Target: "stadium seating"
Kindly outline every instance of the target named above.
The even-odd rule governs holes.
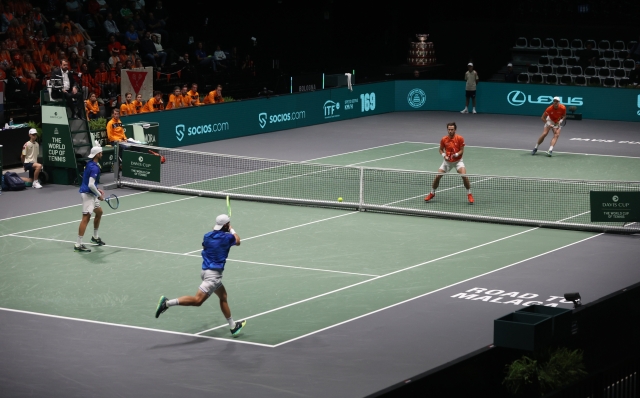
[[[571,76],[575,77],[583,75],[583,71],[581,66],[572,66],[570,72]]]
[[[578,39],[573,39],[571,43],[571,47],[574,51],[584,49],[582,40]]]
[[[609,77],[601,79],[601,84],[605,87],[616,87],[617,82],[616,81],[613,77]]]
[[[553,38],[545,38],[543,42],[543,47],[546,48],[554,48],[556,47],[555,42]]]
[[[572,58],[567,58],[566,63],[567,66],[572,67],[578,65],[579,60],[578,59],[577,57],[570,57]]]
[[[568,67],[564,66],[558,66],[556,69],[556,74],[559,76],[569,75],[569,71]]]
[[[618,59],[612,59],[608,60],[608,67],[611,69],[617,69],[622,67],[622,62]]]
[[[560,57],[560,51],[556,48],[548,48],[547,52],[547,56],[550,58]]]
[[[557,47],[562,50],[566,49],[570,49],[570,44],[568,40],[564,38],[560,39],[559,39],[557,43]]]
[[[543,83],[544,79],[542,74],[535,74],[531,76],[531,83],[538,84],[539,84]]]
[[[540,73],[545,76],[548,75],[553,74],[553,67],[549,65],[544,65],[546,66],[542,66],[541,71]]]
[[[520,83],[529,83],[530,79],[530,77],[528,73],[521,73],[518,75],[517,82]]]
[[[561,85],[565,85],[572,84],[573,82],[573,80],[571,76],[569,75],[563,75],[565,76],[560,76],[559,82]]]
[[[583,75],[579,76],[576,76],[574,79],[574,84],[581,86],[586,86],[587,84],[587,78]]]
[[[527,73],[530,75],[541,73],[540,72],[539,68],[540,69],[538,65],[530,65],[527,70]]]
[[[574,56],[573,51],[569,48],[565,48],[561,49],[560,55],[564,58],[570,58]]]
[[[558,83],[558,79],[556,75],[552,74],[546,76],[546,83],[549,84],[556,84]]]
[[[543,56],[539,58],[538,65],[543,66],[550,65],[550,61],[549,57],[545,56]]]
[[[623,40],[618,40],[613,43],[613,50],[618,51],[626,50],[626,46]]]
[[[542,47],[542,43],[540,38],[532,38],[530,43],[529,47],[534,48],[540,48]]]
[[[610,50],[611,48],[610,42],[607,40],[601,40],[598,44],[598,49],[601,53],[607,50]]]
[[[625,86],[626,88],[628,84],[629,86],[630,80],[630,79],[626,77],[621,79],[618,82],[618,87],[624,88]]]
[[[598,49],[598,47],[596,41],[592,39],[589,39],[585,41],[585,49],[588,44],[592,44],[591,45],[593,49]]]
[[[526,38],[524,37],[519,37],[516,41],[516,47],[520,48],[524,48],[528,47],[528,42]]]
[[[563,66],[565,61],[565,59],[560,57],[556,57],[556,58],[551,59],[551,64],[556,67]]]
[[[622,64],[622,68],[628,73],[635,68],[635,63],[633,59],[625,59]]]

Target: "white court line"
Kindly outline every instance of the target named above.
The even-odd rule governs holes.
[[[198,197],[186,197],[188,198],[183,198],[171,201],[140,207],[132,209],[123,210],[112,213],[105,214],[104,213],[102,217],[117,215],[124,213],[143,209],[172,203],[181,201],[186,200],[197,198]],[[0,235],[0,238],[8,236],[30,232],[54,227],[68,224],[73,223],[80,223],[80,218],[75,220],[61,223],[47,226],[8,234]]]
[[[0,307],[0,310],[5,311],[54,318],[102,325],[120,327],[130,329],[142,330],[190,337],[201,338],[251,345],[272,348],[275,346],[266,344],[240,340],[236,339],[204,336],[189,333],[170,331],[158,329],[121,324],[90,320],[70,317],[48,314],[28,311],[5,308]]]
[[[577,155],[590,156],[612,157],[623,158],[640,159],[640,157],[629,156],[613,155],[593,154],[585,153],[565,152],[555,151],[554,149],[554,153],[573,154]],[[479,146],[465,145],[465,147],[479,148],[488,149],[509,150],[514,151],[518,151],[531,152],[531,150],[529,149],[502,148],[498,147],[491,147]],[[402,141],[405,143],[417,144],[434,145],[440,145],[436,144],[424,142]]]
[[[226,261],[260,265],[305,270],[323,272],[372,277],[376,277],[377,275],[366,274],[342,271],[322,269],[306,267],[291,266],[285,265],[242,260],[230,259]],[[200,258],[200,255],[178,253],[148,249],[110,245],[105,245],[104,248],[112,248],[130,250],[171,255],[193,257]],[[27,236],[23,235],[7,235],[7,237],[41,240],[46,241],[75,244],[75,241]]]
[[[341,153],[339,154],[326,156],[307,160],[302,162],[310,162],[318,160],[323,159],[334,157],[361,152],[370,150],[375,149],[392,146],[395,145],[399,145],[405,143],[409,143],[411,142],[402,141],[400,142],[372,147],[364,149],[347,152]]]
[[[346,167],[353,166],[361,164],[383,160],[411,154],[430,150],[435,149],[440,149],[438,148],[440,147],[436,146],[435,147],[418,150],[404,153],[385,157],[381,158],[364,161],[351,164],[350,164],[344,167]]]
[[[426,293],[388,306],[338,323],[303,335],[274,345],[274,347],[278,347],[329,329],[369,316],[406,303],[432,294],[452,287],[496,272],[506,269],[511,267],[534,259],[571,246],[602,235],[604,233],[601,233],[578,241],[546,252],[508,265],[455,283],[449,285]]]
[[[523,234],[539,229],[539,227],[536,227],[523,231],[469,248],[434,259],[408,267],[398,270],[379,276],[360,282],[337,289],[282,306],[243,318],[241,319],[250,319],[254,318],[309,301],[335,293],[370,282],[393,275],[409,270],[444,259],[482,247],[498,242]],[[227,326],[229,324],[225,324],[196,333],[201,334]]]
[[[29,216],[45,213],[58,210],[65,209],[78,206],[82,206],[81,202],[80,204],[71,205],[48,210],[21,215],[17,216],[0,219],[0,222],[7,220]],[[119,198],[147,193],[150,191],[146,191],[142,192],[138,192],[119,196]]]

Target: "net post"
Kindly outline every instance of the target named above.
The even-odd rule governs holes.
[[[364,167],[360,166],[362,167],[359,167],[359,204],[358,209],[359,211],[363,211],[364,201],[364,177],[363,179],[364,173]]]
[[[120,174],[120,167],[121,169],[120,160],[120,147],[119,142],[115,142],[115,156],[114,177],[114,183],[115,181],[117,187],[119,188],[121,187]]]

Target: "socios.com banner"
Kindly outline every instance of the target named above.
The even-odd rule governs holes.
[[[576,106],[576,113],[582,113],[583,118],[592,119],[632,121],[640,121],[640,94],[638,90],[595,87],[515,84],[481,82],[477,90],[477,108],[480,113],[512,114],[540,116],[552,102],[553,97],[558,96],[569,111],[571,106]],[[433,110],[459,111],[465,107],[465,85],[463,81],[445,81],[434,80],[430,81],[396,81],[395,111]]]
[[[294,128],[390,112],[394,112],[394,81],[357,86],[350,90],[342,88],[234,102],[168,111],[142,114],[122,118],[124,124],[141,121],[159,122],[159,132],[157,145],[165,147],[177,147],[230,138]]]

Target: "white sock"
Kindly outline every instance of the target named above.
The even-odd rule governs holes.
[[[227,320],[231,329],[235,328],[235,322],[232,317],[228,318],[227,319]]]
[[[476,111],[476,109],[477,108],[473,107],[473,111]]]
[[[175,306],[179,305],[179,303],[178,299],[171,299],[166,302],[167,307]]]
[[[470,194],[471,194],[471,189],[467,189],[467,193]]]
[[[435,189],[431,189],[431,193],[435,195]]]
[[[78,246],[78,247],[82,245],[82,241],[83,237],[81,236],[79,236],[77,237],[76,246]]]
[[[549,151],[552,151],[553,150],[553,146],[550,146]]]
[[[538,144],[536,144],[534,148],[534,149],[538,149]]]
[[[98,230],[99,229],[95,228],[94,229],[93,237],[97,239],[99,238]]]

